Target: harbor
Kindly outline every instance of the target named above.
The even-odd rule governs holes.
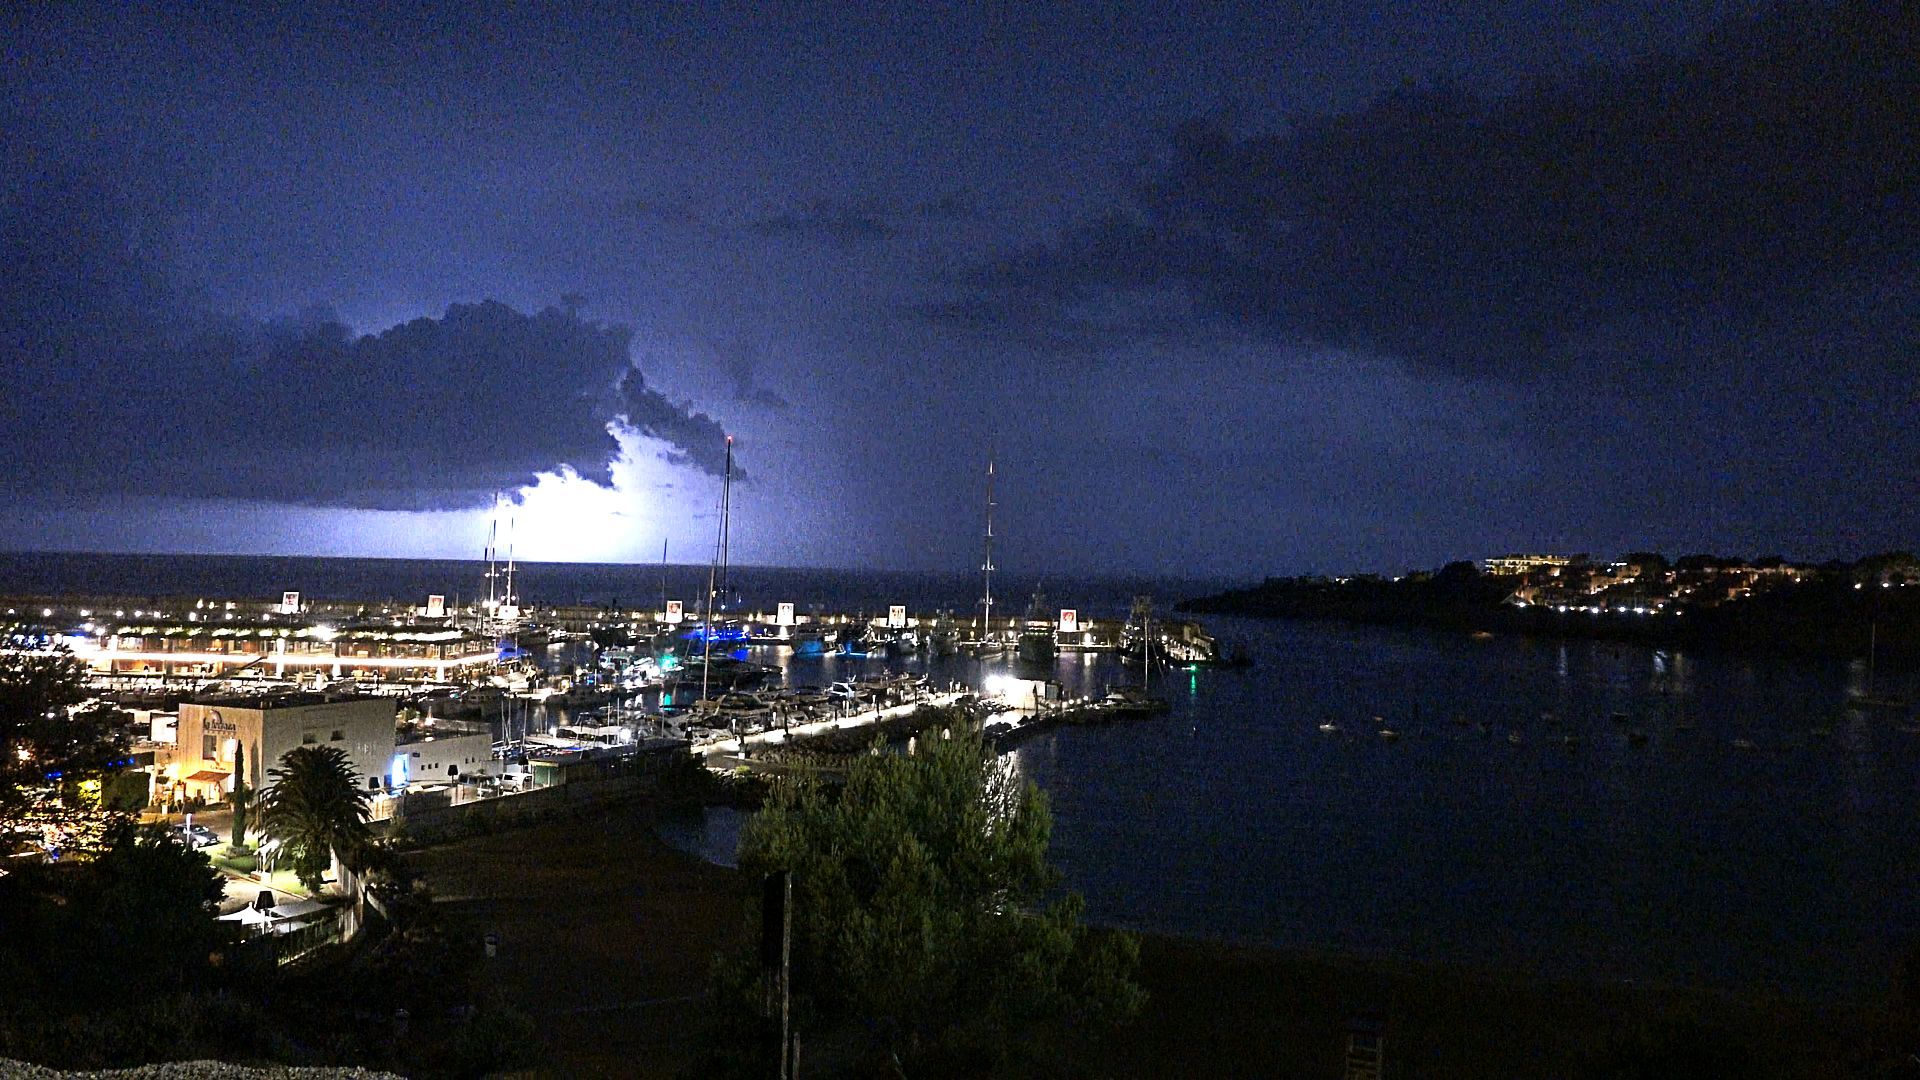
[[[1224,663],[1219,644],[1195,621],[1156,618],[1152,602],[1138,597],[1120,617],[1029,605],[1026,613],[992,618],[888,604],[878,613],[834,611],[821,602],[716,609],[710,620],[690,617],[688,605],[670,599],[647,611],[599,605],[535,605],[520,600],[512,561],[498,569],[490,559],[485,579],[503,586],[463,608],[434,593],[413,604],[306,598],[290,589],[275,598],[126,595],[0,597],[15,647],[67,649],[87,666],[90,688],[134,717],[134,760],[149,773],[154,805],[173,810],[220,804],[234,779],[221,753],[188,753],[180,719],[210,701],[262,710],[369,699],[388,699],[397,734],[359,764],[376,791],[373,816],[384,820],[400,805],[461,804],[548,788],[629,760],[689,755],[718,771],[768,768],[768,756],[831,733],[888,732],[890,720],[926,706],[961,709],[997,743],[1011,744],[1061,724],[1152,711],[1147,687],[1168,672]],[[1096,666],[1104,673],[1097,687],[1079,677]]]

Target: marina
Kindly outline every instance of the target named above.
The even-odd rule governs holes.
[[[483,732],[502,776],[444,788],[445,798],[497,797],[588,774],[628,757],[693,751],[715,770],[773,769],[790,740],[835,735],[856,752],[921,703],[1000,702],[977,717],[1010,766],[1048,791],[1058,860],[1096,919],[1113,924],[1292,947],[1327,941],[1346,951],[1448,962],[1479,957],[1573,976],[1734,983],[1764,977],[1814,997],[1842,997],[1885,985],[1908,921],[1892,883],[1920,874],[1899,835],[1920,812],[1909,778],[1920,765],[1911,713],[1871,703],[1914,697],[1911,675],[1859,664],[1776,664],[1619,644],[1210,617],[1204,625],[1152,617],[1153,648],[1164,657],[1177,642],[1210,642],[1212,663],[1133,662],[1134,595],[1180,596],[1170,583],[1062,581],[1047,589],[1083,605],[1048,664],[1023,660],[1012,646],[1020,628],[996,602],[999,650],[975,649],[979,618],[963,612],[981,582],[955,576],[936,589],[901,577],[823,587],[814,571],[733,570],[751,586],[716,611],[710,652],[691,618],[668,624],[665,607],[527,602],[548,643],[514,650],[478,635],[493,655],[440,682],[433,673],[314,668],[342,692],[387,694],[425,726]],[[266,599],[160,601],[140,591],[141,620],[155,610],[204,613],[183,628],[375,623],[403,633],[432,623],[414,604],[314,597],[296,619]],[[193,654],[174,675],[95,671],[101,686],[147,708],[231,683],[269,692],[282,682],[244,643],[217,674]],[[63,602],[17,592],[6,606],[40,602],[35,622],[69,631],[135,600],[132,592]],[[1755,948],[1711,931],[1724,887],[1741,890],[1758,925],[1805,928]],[[884,647],[899,630],[959,629],[956,649]],[[601,571],[542,568],[542,587],[588,592]],[[1145,716],[1099,704],[1138,690],[1166,704]],[[622,592],[659,597],[658,574],[638,568]],[[715,859],[727,860],[725,812],[715,808]],[[1703,857],[1718,868],[1699,881],[1676,870]],[[707,567],[687,568],[676,579],[704,587]],[[1461,908],[1443,882],[1469,889],[1476,902]],[[781,595],[797,597],[792,624],[783,625]]]

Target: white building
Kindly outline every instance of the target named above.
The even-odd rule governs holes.
[[[494,763],[491,752],[491,738],[487,733],[429,734],[397,744],[388,775],[395,785],[456,782],[488,775]]]
[[[230,797],[237,748],[245,746],[246,783],[256,791],[271,784],[270,769],[277,768],[284,753],[301,746],[330,745],[341,749],[366,788],[373,792],[387,786],[394,761],[396,702],[389,698],[359,697],[336,698],[311,693],[258,697],[229,697],[183,703],[179,709],[177,753],[159,782],[187,798],[198,796],[213,803]]]

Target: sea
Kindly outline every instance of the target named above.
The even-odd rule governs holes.
[[[1106,727],[1055,729],[1008,750],[1014,768],[1047,792],[1054,818],[1052,857],[1095,921],[1136,929],[1362,957],[1529,972],[1548,977],[1765,991],[1818,1001],[1866,1001],[1888,995],[1901,955],[1920,939],[1920,727],[1909,712],[1853,708],[1867,677],[1864,664],[1655,649],[1626,643],[1499,637],[1322,622],[1212,617],[1207,629],[1253,656],[1252,668],[1169,671],[1156,686],[1174,706],[1164,717]],[[209,557],[0,555],[0,594],[64,592],[273,597],[295,588],[314,598],[410,598],[481,582],[472,564],[425,561]],[[974,576],[737,567],[728,572],[742,605],[827,610],[972,609],[980,592]],[[524,593],[537,602],[635,604],[659,599],[660,567],[536,564],[523,567]],[[1118,615],[1140,594],[1166,607],[1222,582],[1005,576],[1006,598],[1044,590],[1054,606]],[[900,668],[977,686],[1008,670],[1009,660],[797,658],[771,655],[794,686]],[[668,825],[668,840],[720,862],[730,861],[742,818],[719,808]],[[1139,679],[1106,656],[1063,653],[1046,674],[1077,694]],[[708,567],[668,567],[667,592],[699,596]],[[1914,698],[1913,677],[1882,674],[1874,691]]]

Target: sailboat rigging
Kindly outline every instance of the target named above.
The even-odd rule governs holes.
[[[710,566],[709,584],[702,633],[703,648],[702,665],[702,701],[710,699],[711,646],[713,637],[713,608],[729,541],[730,494],[732,470],[732,435],[727,435],[726,440],[720,523],[716,538],[715,556]]]
[[[983,540],[983,556],[982,569],[984,581],[983,612],[979,647],[981,655],[990,655],[999,651],[994,639],[992,625],[993,596],[992,591],[992,577],[996,568],[993,560],[994,532],[993,528],[995,460],[991,450],[986,469],[985,498],[985,526]]]

